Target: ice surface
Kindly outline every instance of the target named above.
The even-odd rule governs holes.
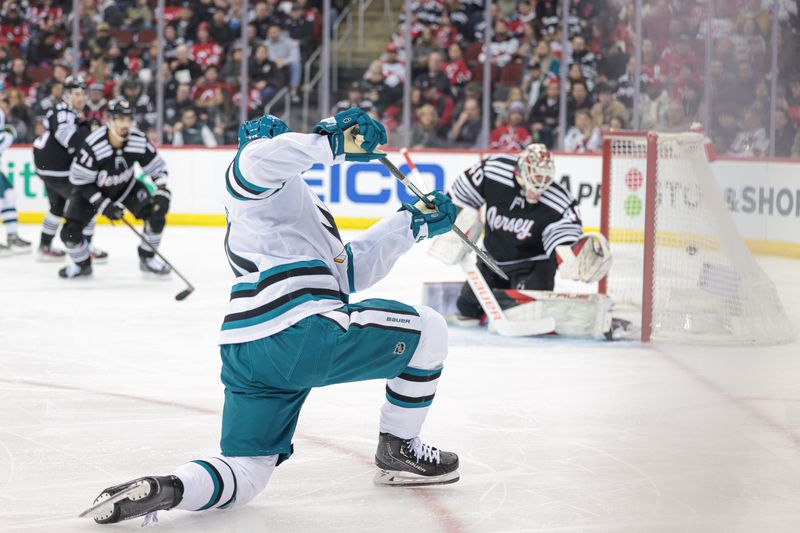
[[[542,339],[505,339],[482,332],[452,329],[451,351],[423,437],[432,443],[461,454],[462,481],[445,487],[421,489],[378,488],[372,485],[372,460],[384,383],[370,382],[314,390],[306,403],[295,440],[296,456],[277,469],[266,491],[249,506],[231,511],[160,513],[159,530],[197,532],[407,531],[488,532],[502,531],[679,532],[767,532],[800,530],[800,354],[797,346],[721,349]],[[35,263],[31,257],[0,258],[0,531],[99,531],[101,527],[76,516],[104,487],[148,473],[164,473],[180,463],[217,452],[222,391],[215,338],[224,311],[231,274],[222,252],[223,229],[167,228],[162,250],[198,288],[184,303],[173,300],[182,283],[143,280],[138,269],[134,237],[123,227],[99,227],[96,243],[111,252],[110,264],[96,267],[94,279],[68,282],[57,278],[58,265]],[[422,280],[458,279],[458,272],[438,265],[417,248],[401,260],[390,277],[362,295],[420,301]],[[759,260],[777,284],[794,326],[800,331],[800,262],[767,258]],[[115,531],[138,529],[138,520],[109,528]],[[22,226],[22,236],[33,237],[39,228]]]

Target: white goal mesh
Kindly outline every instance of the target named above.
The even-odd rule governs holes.
[[[641,316],[642,338],[713,344],[768,344],[786,342],[793,338],[793,332],[783,310],[774,285],[758,265],[737,232],[708,163],[701,134],[611,135],[604,140],[603,231],[609,238],[615,263],[601,288],[623,309],[636,310],[628,316]]]

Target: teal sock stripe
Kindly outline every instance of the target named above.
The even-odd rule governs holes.
[[[431,406],[433,400],[429,400],[421,402],[416,402],[414,403],[402,401],[392,397],[387,392],[386,397],[387,401],[392,404],[400,407],[413,409],[418,408],[422,408]]]
[[[404,369],[402,373],[412,375],[412,376],[427,377],[435,375],[441,373],[443,369],[443,366],[440,366],[434,369],[426,370],[428,369],[420,369],[414,368],[409,366]]]
[[[205,469],[211,478],[214,486],[214,489],[211,497],[207,504],[196,511],[199,511],[205,510],[211,507],[219,501],[221,494],[222,481],[221,477],[214,467],[205,461],[196,460],[191,462],[193,462],[199,465]]]

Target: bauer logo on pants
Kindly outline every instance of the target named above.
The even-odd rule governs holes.
[[[394,352],[395,355],[401,355],[405,352],[406,348],[406,346],[405,342],[398,342],[395,347]]]

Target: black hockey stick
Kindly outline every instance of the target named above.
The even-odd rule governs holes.
[[[178,277],[186,283],[187,287],[175,296],[176,300],[181,301],[190,295],[195,289],[193,285],[158,251],[149,245],[142,234],[129,222],[124,218],[120,219],[153,251],[155,255],[159,257],[162,261],[172,269]]]
[[[509,280],[507,275],[486,252],[482,250],[468,237],[458,227],[454,225],[452,231],[467,244],[486,265],[489,268],[504,279]],[[391,174],[396,178],[415,194],[430,209],[437,209],[434,205],[391,161],[387,157],[383,157],[378,160],[391,172]]]

